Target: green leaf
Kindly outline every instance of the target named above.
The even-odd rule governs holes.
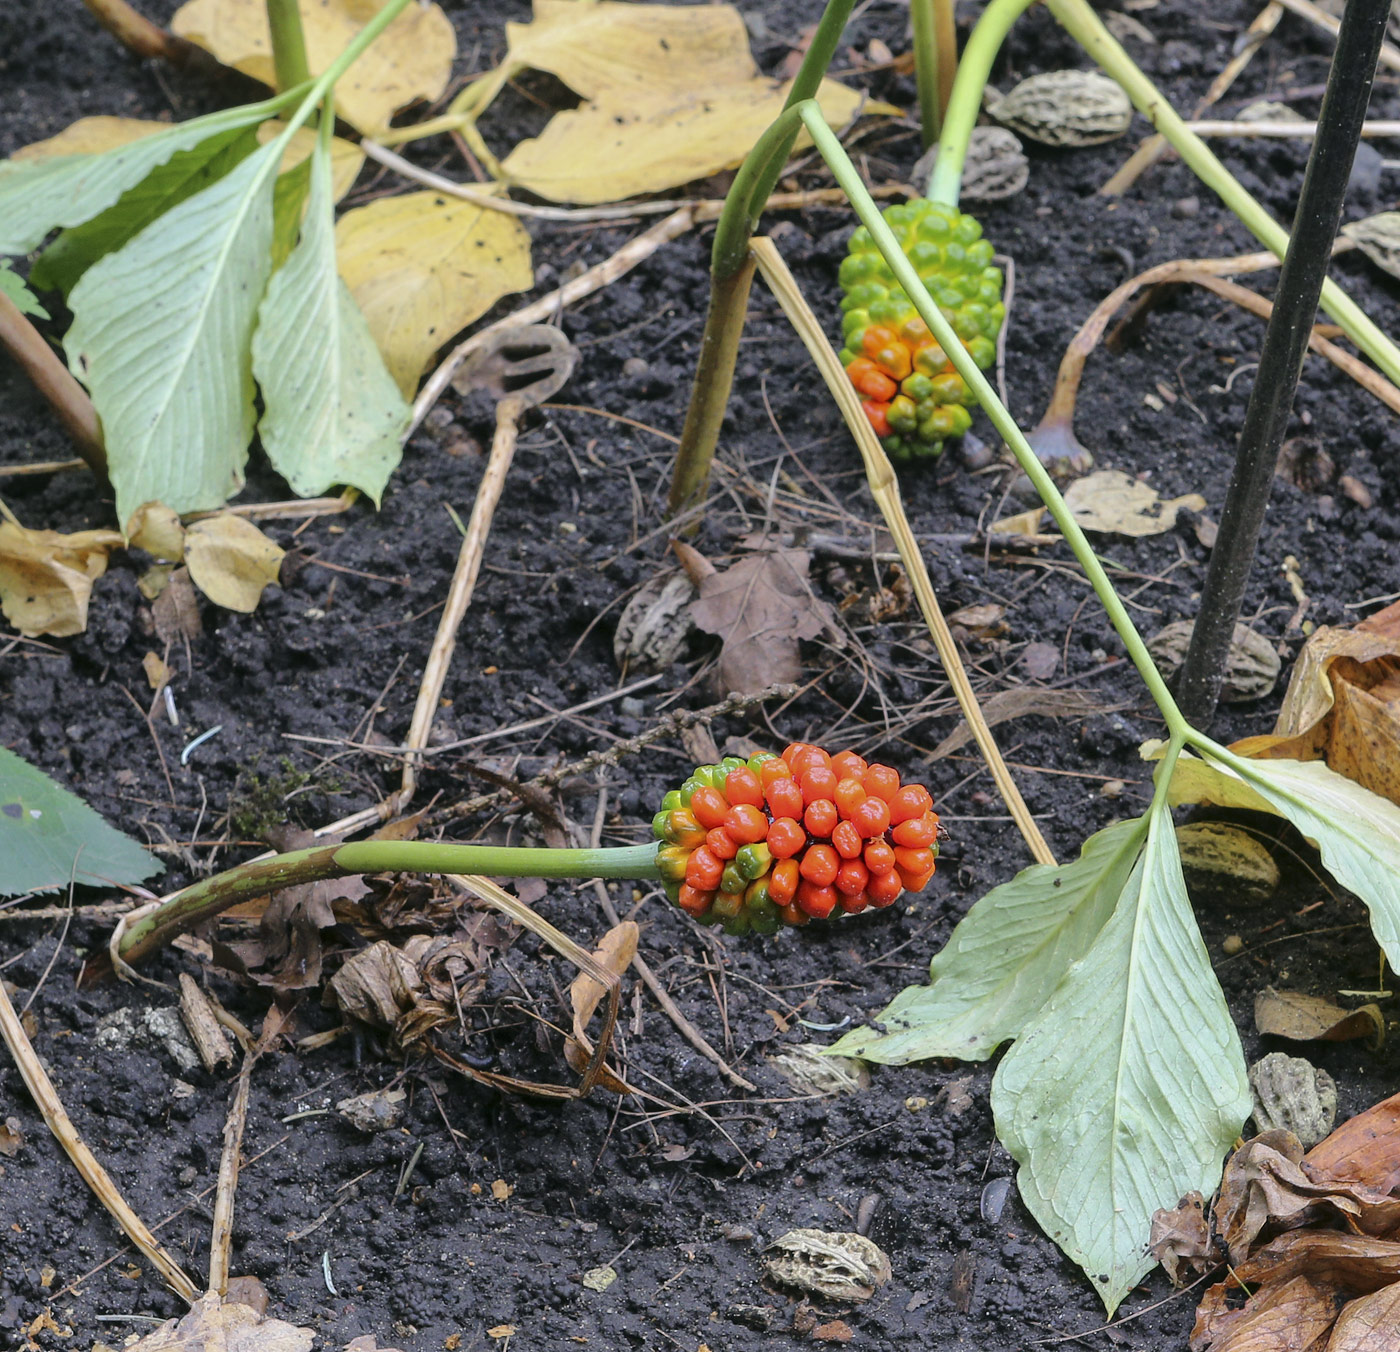
[[[77,227],[112,206],[123,194],[176,154],[224,131],[251,126],[265,119],[281,103],[272,101],[240,107],[186,122],[101,153],[62,156],[33,161],[0,160],[0,255],[27,253],[39,245],[51,229]]]
[[[1029,1210],[1065,1252],[1085,1269],[1111,1315],[1127,1291],[1154,1263],[1145,1254],[1152,1213],[1193,1189],[1209,1196],[1220,1176],[1222,1159],[1252,1108],[1242,1049],[1187,899],[1170,813],[1164,807],[1150,814],[1147,843],[1110,921],[1002,1061],[993,1082],[992,1103],[999,1137],[1019,1163],[1018,1188]]]
[[[68,294],[86,269],[101,258],[123,246],[164,213],[222,177],[257,148],[257,134],[254,128],[234,128],[218,132],[188,150],[179,151],[128,191],[114,205],[87,222],[63,232],[39,257],[30,273],[34,284]]]
[[[274,190],[274,226],[272,250],[273,270],[280,269],[290,255],[297,241],[309,190],[312,157],[308,156],[292,169],[278,175]]]
[[[22,313],[44,319],[52,318],[25,284],[25,280],[15,273],[7,260],[0,260],[0,290]]]
[[[334,484],[353,484],[378,502],[388,478],[398,464],[411,412],[386,368],[359,307],[337,272],[332,194],[332,164],[328,145],[321,145],[313,155],[309,204],[299,244],[268,286],[253,340],[253,369],[266,405],[259,433],[272,464],[302,497],[321,493]]]
[[[84,274],[69,297],[75,318],[64,342],[71,369],[88,387],[103,425],[119,522],[126,523],[141,504],[158,499],[179,513],[216,509],[240,489],[255,417],[249,345],[271,266],[272,184],[284,146],[277,140],[254,152],[220,180],[174,208]]]
[[[1400,807],[1331,769],[1322,761],[1232,759],[1228,764],[1206,755],[1214,770],[1243,780],[1318,847],[1323,864],[1338,882],[1363,900],[1369,908],[1373,932],[1392,967],[1400,971]]]
[[[1143,817],[1113,824],[1088,839],[1076,861],[1062,866],[1034,865],[987,894],[973,906],[931,964],[931,985],[908,987],[878,1016],[887,1033],[867,1028],[850,1031],[830,1051],[890,1065],[946,1055],[966,1060],[985,1060],[1004,1041],[1016,1037],[1051,995],[1072,963],[1083,956],[1110,917],[1141,849],[1148,825]]]
[[[70,881],[91,885],[130,885],[164,870],[138,843],[112,828],[85,802],[7,749],[0,747],[0,896],[69,887]]]

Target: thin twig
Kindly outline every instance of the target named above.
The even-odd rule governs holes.
[[[194,1302],[198,1289],[123,1198],[108,1174],[81,1138],[40,1061],[0,981],[0,1032],[34,1101],[49,1128],[92,1191],[129,1238],[157,1270],[170,1288],[187,1301]]]
[[[178,68],[207,72],[215,72],[219,65],[209,52],[189,41],[161,28],[137,12],[124,0],[84,0],[85,5],[103,27],[124,46],[143,59],[162,59]]]
[[[1340,20],[1309,0],[1278,0],[1285,8],[1326,30],[1335,37],[1340,30]],[[1400,72],[1400,49],[1387,42],[1382,42],[1378,64]]]

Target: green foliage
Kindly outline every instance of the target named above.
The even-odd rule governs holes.
[[[85,802],[7,749],[0,747],[0,896],[66,888],[71,881],[94,886],[132,885],[163,870],[163,866],[132,839],[113,829]]]
[[[43,319],[51,318],[48,313],[29,289],[24,280],[13,269],[7,260],[0,259],[0,291],[18,308],[21,313]]]

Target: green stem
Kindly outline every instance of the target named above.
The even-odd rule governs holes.
[[[273,50],[276,82],[278,90],[287,90],[310,80],[311,76],[298,0],[265,0]]]
[[[173,939],[238,903],[282,888],[360,874],[397,872],[473,874],[500,877],[657,879],[655,843],[612,849],[566,849],[520,848],[423,842],[368,841],[308,848],[253,861],[196,883],[171,896],[124,931],[117,956],[133,965]]]
[[[1096,554],[1050,476],[1010,414],[934,302],[888,226],[845,151],[813,101],[802,105],[802,119],[813,141],[912,304],[1030,478],[1081,566],[1165,720],[1171,737],[1183,737],[1191,731]]]
[[[942,127],[937,158],[926,195],[932,200],[956,206],[959,199],[961,181],[970,136],[980,112],[983,94],[995,59],[1013,24],[1035,0],[991,0],[976,24],[963,50]]]
[[[1287,251],[1290,236],[1227,170],[1205,143],[1187,125],[1118,44],[1084,0],[1047,0],[1048,7],[1062,26],[1123,90],[1204,184],[1210,188],[1260,242],[1282,259]],[[1327,279],[1322,288],[1322,307],[1393,382],[1400,382],[1400,351],[1337,284]],[[990,9],[1013,0],[994,0]]]
[[[912,31],[922,144],[926,150],[938,137],[941,125],[942,113],[939,98],[939,54],[934,9],[935,0],[910,0]]]

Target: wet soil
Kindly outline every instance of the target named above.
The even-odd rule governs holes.
[[[784,1349],[847,1329],[866,1348],[1020,1349],[1103,1323],[1095,1294],[1021,1208],[987,1108],[991,1066],[938,1063],[874,1071],[868,1090],[823,1100],[796,1096],[767,1058],[872,1016],[925,965],[973,900],[1029,862],[1024,846],[971,753],[926,759],[956,723],[916,611],[871,619],[873,506],[835,412],[772,299],[756,287],[724,441],[719,496],[695,543],[719,562],[764,523],[813,543],[815,594],[844,609],[845,641],[807,645],[802,697],[714,724],[715,741],[839,737],[930,782],[952,836],[931,889],[911,905],[763,943],[714,940],[654,896],[614,886],[617,907],[642,921],[641,949],[681,1008],[759,1090],[741,1094],[681,1038],[647,992],[627,985],[618,1065],[644,1096],[550,1103],[496,1093],[420,1058],[380,1059],[372,1042],[272,1052],[254,1070],[232,1269],[264,1281],[276,1312],[338,1346],[361,1334],[407,1348]],[[313,827],[376,801],[397,782],[397,763],[346,744],[403,737],[460,538],[446,506],[468,513],[493,425],[488,402],[451,395],[412,442],[381,509],[267,527],[290,552],[282,581],[248,617],[203,606],[203,634],[171,653],[178,727],[150,701],[141,658],[160,646],[135,583],[145,561],[120,553],[95,590],[88,633],[66,641],[0,642],[0,738],[162,853],[169,887],[251,855],[270,819]],[[647,728],[668,710],[707,704],[710,650],[699,641],[657,683],[574,716],[550,716],[622,686],[610,639],[623,602],[668,562],[660,513],[703,318],[708,231],[695,231],[562,317],[584,360],[558,405],[531,417],[494,523],[490,555],[456,651],[438,731],[445,742],[543,722],[433,759],[418,800],[444,806],[480,790],[471,757],[519,777]],[[255,1029],[269,998],[187,951],[169,952],[148,969],[166,988],[76,985],[82,957],[104,943],[110,921],[20,920],[0,911],[0,961],[69,1113],[139,1213],[193,1274],[202,1271],[231,1074],[181,1069],[162,1047],[96,1037],[100,1020],[172,1005],[177,974],[191,972]],[[1149,797],[1137,744],[1161,725],[1067,552],[1001,558],[957,541],[1016,504],[1001,473],[975,473],[953,454],[901,481],[944,605],[1004,604],[1008,633],[968,649],[983,693],[1032,683],[1019,664],[1027,643],[1052,644],[1061,664],[1043,683],[1092,693],[1105,711],[1069,718],[1021,717],[998,736],[1057,855]],[[1166,259],[1248,252],[1255,244],[1178,163],[1160,165],[1121,201],[1095,195],[1144,128],[1123,142],[1069,153],[1034,149],[1028,190],[980,211],[987,233],[1016,264],[1006,363],[1011,409],[1029,425],[1039,416],[1066,341],[1096,302],[1129,274]],[[1245,612],[1290,662],[1302,642],[1290,555],[1313,623],[1350,623],[1399,588],[1395,417],[1315,357],[1307,364],[1294,427],[1370,490],[1364,507],[1336,488],[1277,483]],[[1199,491],[1218,514],[1263,332],[1258,321],[1203,293],[1177,293],[1122,352],[1091,359],[1077,425],[1101,465],[1139,474],[1166,496]],[[180,1309],[91,1198],[46,1132],[11,1065],[0,1065],[0,1120],[16,1118],[24,1145],[0,1163],[0,1341],[17,1346],[115,1345]],[[215,89],[130,58],[72,5],[0,16],[0,153],[54,133],[82,114],[185,117],[246,95],[236,80]],[[1324,994],[1375,987],[1378,957],[1358,903],[1316,883],[1302,856],[1279,849],[1286,883],[1267,903],[1201,894],[1197,911],[1250,1058],[1272,1049],[1253,1032],[1252,997],[1268,983]],[[570,969],[529,938],[495,955],[464,1025],[471,1055],[542,1081],[565,1077],[558,1034]],[[761,1279],[759,1250],[792,1227],[851,1230],[860,1218],[890,1255],[894,1278],[866,1304],[806,1306]],[[1134,15],[1153,37],[1129,48],[1183,110],[1203,95],[1256,6],[1164,0]],[[1105,543],[1145,631],[1192,616],[1207,554],[1185,517],[1164,536]],[[1290,15],[1221,107],[1280,97],[1312,117],[1327,67],[1328,43]],[[603,843],[642,840],[653,803],[684,774],[688,754],[674,738],[606,773]],[[817,309],[833,315],[848,213],[814,210],[769,223]],[[27,525],[68,530],[112,523],[84,474],[0,480],[7,503]],[[1083,1341],[1159,1351],[1184,1346],[1193,1304],[1154,1273],[1123,1305],[1129,1321]],[[0,464],[68,457],[58,425],[9,367],[0,367]],[[1286,220],[1302,179],[1300,143],[1222,145],[1230,169]],[[532,226],[540,290],[613,252],[636,228]],[[904,50],[905,8],[865,6],[837,63],[876,96],[913,106],[909,79],[851,67],[873,40]],[[1321,1043],[1308,1053],[1337,1078],[1346,1115],[1395,1089],[1397,1055]],[[500,57],[503,20],[528,18],[525,5],[451,5],[463,78]],[[997,81],[1084,61],[1043,13],[1017,27]],[[757,58],[774,71],[820,8],[805,0],[753,10]],[[328,1108],[349,1095],[393,1084],[410,1095],[400,1128],[364,1136]],[[539,909],[590,946],[607,927],[592,887],[551,883]],[[901,181],[920,152],[912,127],[892,124],[859,142],[873,182]],[[1395,315],[1395,288],[1350,254],[1334,272],[1383,326]],[[1372,156],[1357,175],[1349,216],[1391,207],[1396,178]],[[1233,737],[1270,728],[1283,684],[1269,698],[1224,710],[1217,731]],[[529,83],[506,96],[488,135],[544,120]],[[558,810],[587,833],[600,790],[591,776],[566,783]],[[533,837],[532,817],[453,822],[448,836]],[[299,1038],[339,1022],[309,991],[295,1009]],[[1400,116],[1394,78],[1379,80],[1372,115]],[[327,937],[330,965],[365,940],[345,927]],[[286,495],[256,459],[248,498]],[[450,145],[430,142],[415,153],[458,174]],[[582,1276],[610,1265],[617,1280],[595,1291]],[[358,197],[395,186],[366,170]],[[181,762],[187,741],[217,725],[222,730]],[[47,1308],[72,1341],[34,1322]],[[900,716],[922,699],[937,716]]]

